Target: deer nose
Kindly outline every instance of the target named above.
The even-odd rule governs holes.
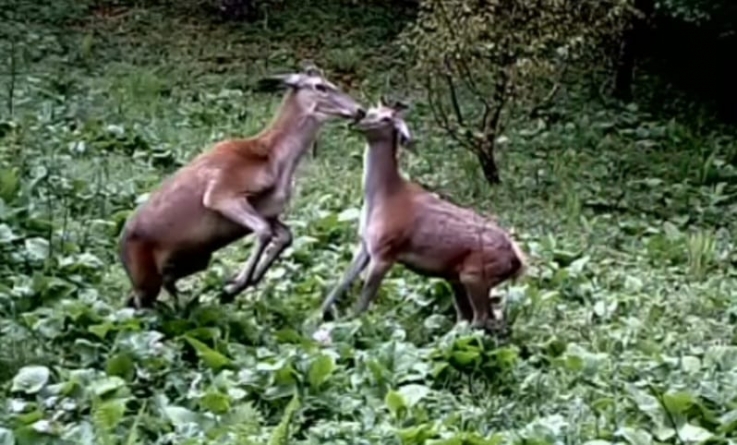
[[[361,119],[366,116],[366,111],[361,107],[360,107],[356,110],[355,117],[356,121],[360,120]]]

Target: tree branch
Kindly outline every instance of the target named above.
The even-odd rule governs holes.
[[[508,99],[507,90],[509,82],[508,67],[500,71],[499,79],[497,80],[493,96],[494,108],[493,113],[486,113],[482,122],[483,133],[488,137],[495,137],[497,132],[499,122],[501,117],[501,113]]]
[[[458,66],[459,76],[464,82],[470,91],[483,101],[484,96],[481,91],[477,86],[471,73],[471,71],[466,63],[464,57],[456,58],[455,64]],[[441,16],[445,23],[446,27],[450,33],[453,41],[457,41],[458,37],[455,31],[457,25],[451,20],[450,15],[443,2],[439,2],[439,8],[442,12]],[[446,66],[452,70],[450,63],[446,60]]]
[[[545,109],[550,107],[554,98],[560,89],[563,79],[563,77],[566,73],[568,68],[568,64],[564,62],[563,66],[558,75],[558,80],[553,86],[546,96],[536,105],[531,109],[528,115],[531,118],[537,117],[540,112]]]
[[[458,123],[463,128],[465,125],[462,113],[460,107],[457,95],[456,90],[452,77],[450,73],[450,68],[449,63],[446,56],[444,59],[444,63],[448,71],[443,73],[450,92],[452,106],[457,119]]]
[[[434,98],[435,90],[432,85],[431,76],[424,76],[424,83],[427,95],[428,105],[435,121],[437,125],[443,129],[453,140],[463,147],[475,153],[478,153],[478,148],[466,137],[465,137],[458,132],[456,127],[449,121],[446,111],[442,105],[442,100]]]

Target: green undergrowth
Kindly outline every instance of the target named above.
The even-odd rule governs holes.
[[[531,259],[527,278],[501,288],[514,326],[510,341],[498,344],[454,323],[450,290],[442,282],[420,278],[397,266],[385,280],[376,303],[362,320],[346,318],[358,287],[341,302],[341,320],[321,325],[315,317],[323,297],[347,266],[356,241],[363,141],[341,123],[329,124],[323,132],[317,158],[307,158],[297,180],[297,193],[286,218],[296,239],[259,286],[226,307],[215,302],[219,288],[249,254],[250,239],[218,252],[209,270],[182,282],[182,299],[200,302],[175,311],[164,293],[159,311],[136,314],[122,305],[129,287],[116,255],[119,229],[130,211],[166,176],[218,139],[255,132],[268,121],[280,98],[249,91],[257,74],[290,66],[307,55],[316,59],[368,103],[401,77],[383,51],[396,26],[390,13],[373,7],[357,10],[322,7],[312,17],[299,8],[250,27],[217,26],[197,17],[169,17],[163,10],[123,8],[102,11],[90,8],[58,25],[27,24],[35,31],[19,40],[18,73],[13,78],[13,115],[3,108],[0,127],[0,444],[572,444],[731,443],[737,435],[737,352],[732,325],[737,314],[733,242],[737,212],[737,143],[728,136],[650,117],[635,107],[606,108],[572,92],[550,118],[516,124],[501,145],[502,186],[487,188],[472,159],[441,136],[418,97],[407,120],[417,140],[417,154],[401,153],[404,173],[460,203],[497,216],[515,235]],[[3,91],[9,91],[10,76],[3,74]]]

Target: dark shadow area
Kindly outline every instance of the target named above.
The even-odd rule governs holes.
[[[726,7],[710,20],[700,24],[662,15],[655,17],[650,28],[645,34],[641,51],[641,68],[646,74],[655,77],[654,85],[647,81],[647,86],[641,85],[642,95],[648,99],[654,113],[667,116],[682,115],[699,108],[714,116],[722,123],[732,125],[737,124],[737,36],[735,29],[737,14],[737,5]]]

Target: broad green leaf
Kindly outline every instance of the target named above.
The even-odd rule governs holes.
[[[205,363],[209,367],[215,371],[217,371],[231,364],[231,361],[225,356],[217,351],[214,350],[200,341],[185,334],[184,338],[195,350],[197,354]]]
[[[170,405],[163,408],[164,413],[174,426],[180,427],[185,425],[189,423],[197,423],[199,418],[197,414],[193,412],[186,408],[179,406]]]
[[[683,442],[688,443],[699,443],[705,441],[713,436],[713,434],[707,430],[701,427],[687,423],[678,428],[678,436]]]
[[[424,444],[430,439],[437,436],[434,424],[424,423],[413,427],[402,429],[397,432],[403,444]],[[466,442],[470,443],[472,442],[468,441]]]
[[[590,260],[590,256],[584,256],[577,259],[572,262],[568,267],[569,270],[572,274],[577,275],[581,273]]]
[[[295,393],[286,408],[283,416],[279,423],[272,433],[272,434],[267,445],[288,445],[290,442],[290,435],[289,428],[296,412],[301,406],[299,399],[296,393]]]
[[[657,425],[661,423],[663,410],[659,401],[653,396],[633,386],[629,386],[629,391],[637,407],[644,413],[650,417],[651,421]]]
[[[394,390],[387,391],[385,398],[385,403],[388,408],[394,417],[398,417],[399,413],[407,408],[407,404],[402,395]]]
[[[338,221],[342,222],[359,220],[360,214],[360,208],[347,208],[342,211],[338,216]]]
[[[399,388],[398,392],[402,397],[406,403],[407,407],[411,408],[424,398],[430,393],[430,389],[426,386],[417,384],[409,384],[403,386]]]
[[[21,237],[17,236],[9,226],[5,224],[0,224],[0,244],[9,244]]]
[[[50,376],[50,369],[44,366],[31,365],[21,368],[13,379],[11,390],[11,392],[23,392],[27,394],[33,394],[38,392],[48,383]]]
[[[669,413],[678,415],[683,413],[691,406],[698,403],[696,399],[691,394],[684,392],[675,392],[671,393],[667,393],[663,395],[663,404]]]
[[[25,250],[28,256],[31,261],[44,261],[48,257],[49,251],[49,241],[43,238],[36,237],[34,238],[30,238],[25,240]]]
[[[734,369],[737,365],[737,346],[727,345],[717,345],[709,348],[704,355],[704,363],[706,366],[715,365],[715,364],[723,369]]]
[[[123,379],[117,376],[110,376],[94,381],[89,387],[89,391],[99,397],[103,397],[123,387],[125,387],[126,383]]]
[[[114,328],[113,324],[109,322],[93,325],[88,328],[89,331],[94,334],[102,340],[104,340],[107,334]]]
[[[6,428],[2,427],[0,427],[0,445],[15,445],[15,439],[14,435],[12,431]]]
[[[681,360],[681,365],[685,372],[692,374],[700,371],[701,367],[701,362],[699,358],[692,356],[684,356]]]
[[[632,428],[628,427],[623,427],[618,430],[618,434],[622,437],[631,445],[649,445],[653,444],[651,435],[647,432],[641,429]]]
[[[719,419],[720,427],[719,425],[718,431],[722,433],[728,434],[736,430],[737,430],[737,409],[728,412],[722,415]]]
[[[82,422],[65,430],[62,437],[68,443],[73,443],[76,445],[99,445],[100,441],[96,438],[95,429],[91,422],[83,421]]]
[[[452,351],[452,358],[458,366],[466,366],[478,361],[480,357],[480,353],[477,351]]]
[[[106,431],[110,431],[114,429],[119,425],[123,418],[126,410],[125,400],[121,399],[113,399],[104,402],[93,408],[93,414],[96,426]]]
[[[336,366],[333,357],[323,354],[314,359],[309,369],[308,376],[308,382],[313,389],[319,388],[324,382],[328,380],[330,376],[333,372]]]
[[[18,173],[15,169],[10,169],[4,168],[0,170],[0,200],[1,200],[7,203],[12,203],[15,199],[16,195],[20,188],[20,179]]]
[[[132,355],[126,352],[121,352],[110,357],[106,364],[106,374],[113,376],[117,376],[129,381],[132,380],[135,375],[135,367]]]
[[[216,414],[224,414],[230,410],[230,399],[227,394],[217,391],[208,391],[200,400],[200,404],[206,409]]]
[[[14,433],[16,445],[52,445],[47,441],[48,436],[44,434],[38,432],[30,425],[25,425],[15,429]]]

